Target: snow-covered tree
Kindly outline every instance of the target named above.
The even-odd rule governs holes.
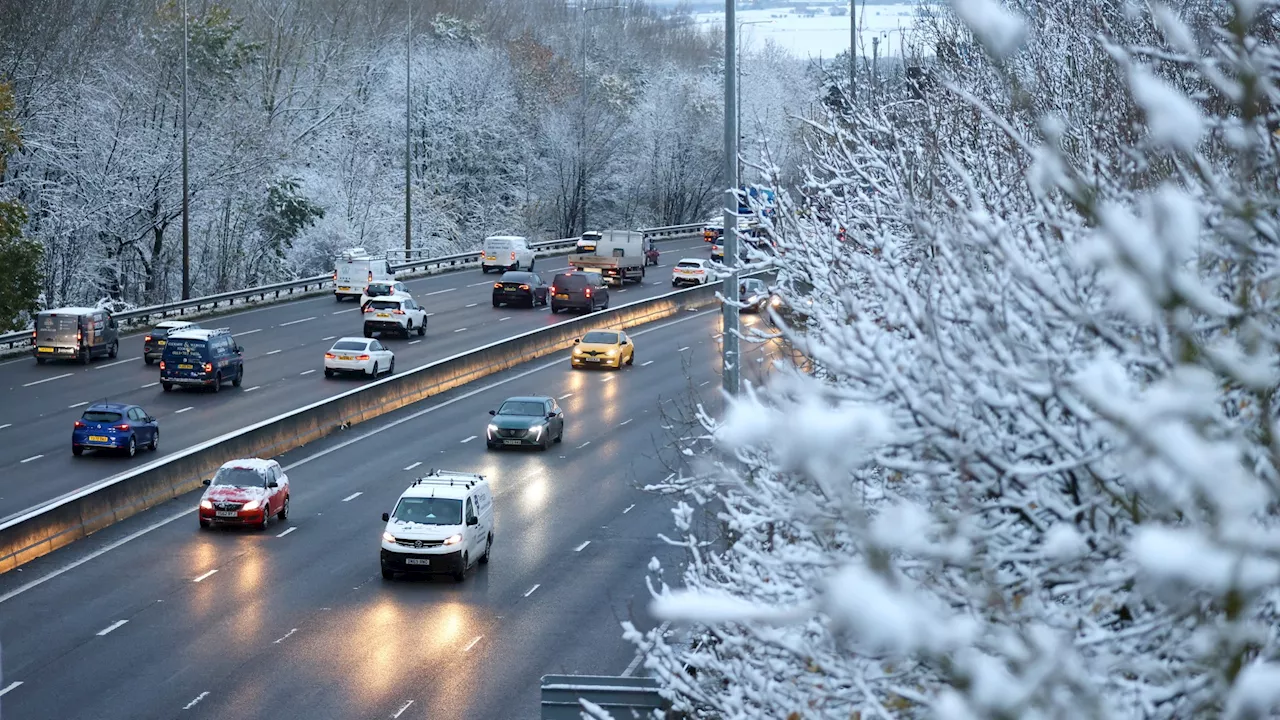
[[[808,180],[777,217],[779,283],[792,306],[810,308],[782,327],[781,338],[812,360],[805,372],[780,368],[765,388],[750,388],[705,429],[715,448],[696,471],[656,487],[679,496],[673,540],[690,552],[678,584],[668,571],[653,580],[655,615],[698,628],[693,647],[674,646],[658,631],[627,630],[679,709],[700,718],[1113,718],[1269,717],[1280,711],[1280,548],[1273,513],[1280,504],[1280,445],[1275,404],[1280,355],[1276,275],[1280,176],[1274,3],[1241,0],[1215,8],[1138,7],[1106,0],[1038,3],[1014,13],[993,0],[957,0],[953,39],[985,47],[987,62],[940,59],[940,85],[922,102],[889,102],[814,124]],[[692,523],[700,505],[721,518],[724,536],[706,537]]]

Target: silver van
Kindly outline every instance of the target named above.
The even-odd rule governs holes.
[[[42,311],[37,315],[32,338],[32,352],[38,363],[42,364],[51,359],[73,360],[87,365],[94,356],[118,357],[118,326],[116,320],[105,309],[68,307]]]

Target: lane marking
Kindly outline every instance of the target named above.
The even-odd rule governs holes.
[[[264,354],[267,355],[273,355],[282,352],[281,348],[276,350],[270,351]]]
[[[141,390],[142,389],[158,386],[160,384],[159,381],[154,382],[150,383],[141,386]]]
[[[623,426],[632,422],[633,418],[629,418],[618,425]]]
[[[424,294],[427,296],[431,296],[454,291],[458,288],[454,287],[428,293]]]
[[[299,374],[303,376],[316,372],[315,368],[310,370],[304,371]]]
[[[414,702],[414,700],[410,700],[403,705],[398,711],[391,715],[391,718],[394,720],[400,717]]]
[[[85,401],[68,406],[68,409],[72,409],[84,406],[89,404],[89,401]]]
[[[210,694],[209,691],[204,691],[198,695],[198,696],[182,708],[185,710],[189,710]]]
[[[424,317],[431,317],[435,315],[437,313],[431,312],[427,313],[425,313]]]
[[[254,386],[245,390],[244,392],[250,392],[255,390],[260,389],[261,386]]]
[[[410,471],[419,466],[424,464],[420,461],[413,463],[403,469],[406,471]]]
[[[1,697],[15,689],[24,684],[22,681],[16,681],[0,690],[0,697]]]
[[[99,370],[127,363],[134,362],[141,359],[141,357],[132,357],[134,358],[123,359],[113,362],[97,366],[95,369]]]
[[[261,332],[261,329],[253,329],[255,330],[245,331],[240,333],[236,333],[231,336],[238,337],[242,336],[256,333]]]
[[[361,309],[358,307],[354,307],[348,309],[337,311],[330,313],[333,315],[342,314],[351,312]]]
[[[601,382],[608,382],[614,379],[615,375],[605,375],[605,376],[601,378]]]
[[[481,281],[483,282],[467,285],[467,287],[477,287],[492,284],[492,281]]]
[[[277,645],[298,631],[298,628],[293,628],[287,633],[282,637],[272,642]]]
[[[700,382],[699,387],[700,387],[704,386],[710,383],[710,381],[705,381],[701,383]]]
[[[589,540],[584,542],[578,546],[574,548],[574,552],[580,552],[592,542]]]
[[[423,341],[419,338],[418,340],[414,340],[409,342],[408,344],[411,345],[417,344]]]
[[[473,440],[477,437],[476,435],[472,435],[462,440],[461,443],[467,443]]]
[[[679,348],[677,352],[683,352],[688,350],[691,348],[688,346],[683,347]]]
[[[455,333],[461,332],[467,330],[467,328],[466,327],[462,327],[454,330]]]
[[[74,373],[64,373],[64,374],[43,379],[24,384],[22,387],[29,387],[64,378],[71,377]]]
[[[624,671],[621,677],[628,677],[632,675],[639,666],[644,656],[638,651],[632,661]],[[670,621],[665,621],[658,629],[658,635],[662,637],[670,626]]]
[[[525,594],[524,592],[524,597],[528,597],[540,587],[540,584],[534,584]]]
[[[20,461],[20,463],[24,464],[44,457],[43,453],[26,458]]]
[[[297,530],[296,526],[290,527],[284,531],[276,535],[277,538],[281,538]]]
[[[570,392],[564,395],[558,397],[559,400],[563,400],[573,396],[575,393]]]
[[[218,572],[218,569],[213,569],[193,579],[193,583],[194,582],[198,583],[211,576]]]
[[[176,411],[175,410],[175,414],[179,414],[184,413],[193,409],[194,409],[194,406],[189,406],[183,408]]]
[[[12,426],[12,423],[5,423],[7,424],[0,425],[0,430],[8,428]]]
[[[104,636],[119,628],[128,622],[128,620],[119,620],[100,631],[95,634],[98,636]]]
[[[475,307],[480,303],[474,303],[463,306],[466,308],[470,308]]]
[[[635,507],[635,504],[632,504],[625,509],[623,510],[623,514],[627,513]]]
[[[468,652],[485,636],[480,635],[475,637],[472,641],[465,646],[463,650],[464,652]]]
[[[499,322],[504,321],[511,319],[511,316],[507,316],[499,319]]]
[[[358,497],[363,494],[362,491],[358,491],[343,499],[342,502],[348,502]]]
[[[645,362],[641,364],[641,367],[647,366],[653,363],[654,361],[655,360],[651,360]]]
[[[284,327],[302,323],[317,319],[315,316],[307,318],[291,321],[279,324],[278,327]]]
[[[582,449],[589,445],[590,445],[590,441],[585,442],[576,448],[577,449]]]
[[[335,339],[338,336],[329,336],[322,338],[322,341],[326,341]]]

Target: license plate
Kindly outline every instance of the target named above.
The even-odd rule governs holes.
[[[354,356],[344,355],[343,356],[339,356],[338,359],[344,361],[350,361],[354,359]]]
[[[165,346],[167,342],[166,340],[160,340],[155,343],[159,346]]]
[[[597,363],[601,361],[601,359],[597,357],[588,357],[584,359],[588,362],[592,362]]]
[[[38,353],[53,353],[55,348],[46,347],[42,347],[38,348]]]
[[[340,286],[338,289],[342,291],[347,291],[351,290],[351,286]]]
[[[221,517],[234,518],[239,516],[238,511],[232,510],[227,511],[219,510],[215,512],[215,517]]]
[[[378,313],[377,312],[376,317],[381,318],[389,318],[390,316],[389,314],[385,313]]]
[[[508,439],[503,441],[505,445],[518,445],[522,444],[522,441],[514,439]]]
[[[177,369],[189,370],[194,368],[195,367],[191,364],[179,364]]]
[[[556,294],[555,297],[557,299],[566,300],[569,298],[568,294]]]
[[[92,435],[88,438],[90,442],[106,443],[111,442],[109,438],[105,436],[94,436]]]
[[[486,255],[485,260],[490,261],[492,261],[496,260],[496,256],[487,256]]]
[[[430,562],[430,559],[422,558],[406,558],[405,562],[406,565],[410,565],[429,566]]]

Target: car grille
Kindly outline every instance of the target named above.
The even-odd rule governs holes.
[[[594,357],[606,354],[602,351],[592,350],[585,350],[581,354],[590,356]]]
[[[513,438],[519,438],[525,436],[528,431],[521,429],[499,429],[497,432],[498,437]]]
[[[401,546],[417,548],[436,547],[444,545],[442,540],[415,540],[399,538],[396,540],[396,544]]]
[[[231,502],[217,502],[213,504],[215,510],[220,510],[224,511],[237,510],[241,509],[243,503]]]

